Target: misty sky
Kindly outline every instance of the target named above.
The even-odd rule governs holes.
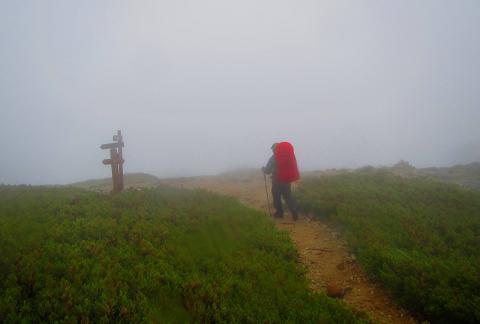
[[[404,159],[417,166],[443,166],[480,160],[480,1],[403,0],[395,1],[248,0],[102,1],[34,1],[2,0],[0,6],[0,183],[65,183],[110,175],[110,169],[100,163],[109,153],[99,149],[119,128],[124,132],[126,172],[146,172],[161,176],[213,174],[235,168],[263,166],[270,155],[269,147],[275,141],[288,140],[294,144],[300,169],[312,169],[388,165]]]

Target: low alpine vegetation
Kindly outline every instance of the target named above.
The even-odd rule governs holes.
[[[366,171],[304,180],[297,194],[300,205],[304,212],[313,212],[320,218],[329,220],[343,228],[348,242],[367,272],[382,282],[387,289],[405,306],[435,322],[466,323],[480,323],[480,193],[466,190],[454,185],[423,179],[407,179],[395,176],[385,171],[370,170]]]
[[[277,231],[271,221],[256,211],[240,204],[235,200],[201,191],[191,191],[162,188],[130,191],[114,196],[68,188],[0,187],[0,322],[10,323],[19,322],[239,322],[271,323],[278,322],[328,322],[343,323],[366,322],[364,318],[354,314],[342,304],[323,295],[310,292],[296,252],[286,234]]]

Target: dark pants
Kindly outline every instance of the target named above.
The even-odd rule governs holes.
[[[298,217],[297,205],[292,195],[291,190],[291,183],[287,183],[274,181],[272,183],[272,191],[273,203],[276,210],[275,217],[283,217],[283,209],[282,202],[281,198],[283,197],[294,219],[297,219]]]

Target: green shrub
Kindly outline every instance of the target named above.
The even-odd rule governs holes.
[[[457,186],[423,179],[405,179],[380,171],[367,171],[305,180],[297,192],[299,203],[304,212],[310,212],[341,225],[351,247],[368,273],[383,282],[384,286],[405,306],[435,322],[460,322],[469,323],[480,322],[480,194],[463,189]]]
[[[112,196],[68,188],[0,187],[0,322],[148,322],[161,320],[166,322],[360,322],[366,319],[354,315],[341,304],[323,295],[310,292],[296,252],[286,234],[277,231],[270,220],[232,199],[200,191],[188,191],[163,188],[126,192],[120,195]]]

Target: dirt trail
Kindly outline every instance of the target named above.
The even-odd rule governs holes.
[[[381,323],[415,323],[414,319],[405,311],[396,306],[379,285],[369,280],[357,262],[355,256],[349,253],[346,243],[338,233],[326,224],[316,221],[310,221],[309,217],[302,216],[298,222],[293,222],[288,215],[287,218],[276,222],[277,228],[287,231],[297,247],[302,261],[307,267],[308,271],[307,275],[309,280],[311,289],[319,291],[331,290],[330,292],[347,290],[343,298],[353,308],[367,313],[375,320]],[[200,188],[236,197],[244,203],[263,211],[267,211],[267,205],[264,181],[261,173],[251,173],[235,174],[211,177],[199,177],[165,180],[166,183],[179,187],[190,188]]]

